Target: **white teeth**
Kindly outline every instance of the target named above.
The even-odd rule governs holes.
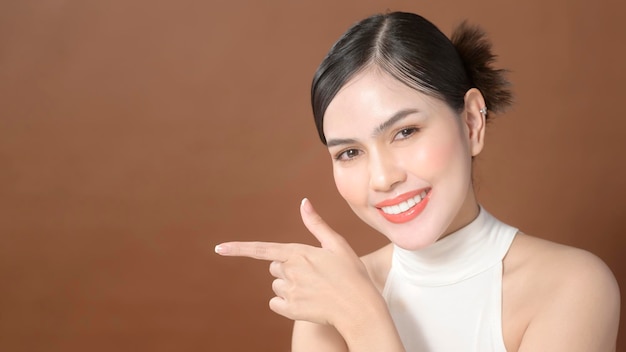
[[[384,213],[389,214],[396,215],[406,211],[413,207],[421,201],[426,196],[427,192],[425,189],[422,193],[396,205],[383,207],[381,208]]]

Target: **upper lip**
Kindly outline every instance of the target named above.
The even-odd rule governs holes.
[[[396,205],[414,197],[429,189],[427,186],[426,188],[424,188],[408,192],[401,194],[393,198],[387,199],[383,201],[376,204],[375,205],[376,208],[381,208],[383,207]]]

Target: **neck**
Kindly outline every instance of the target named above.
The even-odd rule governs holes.
[[[480,211],[480,208],[476,199],[473,188],[474,187],[470,186],[467,196],[461,208],[452,222],[441,237],[440,239],[445,237],[452,233],[453,233],[471,223],[478,215]]]

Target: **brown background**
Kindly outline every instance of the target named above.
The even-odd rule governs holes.
[[[231,239],[315,242],[299,222],[298,205],[301,198],[308,195],[329,223],[348,238],[360,255],[384,243],[383,238],[360,224],[335,191],[326,151],[316,138],[309,106],[309,85],[313,72],[331,44],[355,20],[386,9],[417,11],[436,23],[446,34],[465,17],[489,31],[502,66],[509,68],[517,97],[515,108],[490,126],[487,149],[476,162],[476,181],[481,201],[493,214],[531,234],[584,248],[604,258],[623,286],[626,281],[625,242],[626,149],[624,105],[626,67],[624,6],[616,1],[546,1],[542,0],[412,1],[138,1],[20,0],[0,2],[0,351],[288,351],[291,322],[270,312],[266,305],[271,293],[267,264],[246,259],[222,258],[212,253],[214,244]],[[626,338],[620,338],[620,350],[626,350]]]

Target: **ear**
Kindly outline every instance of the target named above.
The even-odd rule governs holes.
[[[464,121],[468,134],[470,151],[472,156],[478,155],[482,150],[484,146],[484,140],[486,124],[486,117],[487,113],[485,100],[481,92],[477,88],[472,88],[467,91],[464,97],[464,102],[465,104],[463,116]]]

